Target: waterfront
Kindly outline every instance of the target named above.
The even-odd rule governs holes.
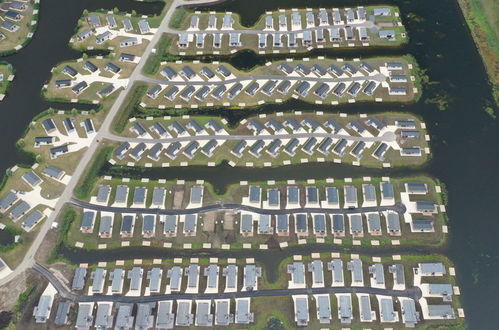
[[[404,107],[362,104],[330,109],[334,111],[365,112],[392,110],[409,111],[422,116],[427,123],[432,139],[433,160],[422,171],[438,178],[446,184],[449,198],[448,213],[450,220],[450,242],[444,253],[456,263],[459,283],[468,323],[471,329],[492,329],[499,321],[497,300],[494,294],[499,288],[497,281],[498,260],[496,239],[498,232],[497,219],[499,204],[497,167],[498,161],[497,145],[498,123],[485,113],[482,108],[494,104],[484,69],[456,2],[452,0],[433,2],[427,1],[385,1],[391,4],[399,5],[410,37],[409,46],[393,51],[372,49],[362,50],[362,56],[408,53],[414,55],[433,83],[425,86],[422,99],[418,103]],[[33,117],[49,105],[40,99],[40,90],[53,66],[60,61],[78,57],[78,53],[69,49],[67,43],[82,10],[118,6],[122,9],[133,8],[142,14],[147,10],[159,10],[157,6],[129,1],[47,1],[42,2],[40,26],[32,42],[21,53],[4,58],[17,69],[17,76],[9,95],[0,105],[5,117],[0,123],[3,138],[0,150],[5,157],[0,158],[1,172],[23,158],[19,155],[15,156],[15,143]],[[274,179],[293,179],[375,175],[404,175],[394,170],[382,171],[327,164],[305,166],[293,166],[274,169],[232,169],[228,167],[167,169],[164,173],[157,173],[157,177],[185,179],[205,179],[221,190],[228,184],[257,177],[259,180]],[[303,1],[293,0],[269,1],[229,1],[210,8],[210,10],[229,10],[242,13],[244,22],[250,24],[266,10],[303,6]],[[262,59],[247,53],[232,60],[234,65],[242,64],[247,67]],[[358,49],[341,52],[315,50],[314,55],[356,56]],[[331,1],[308,0],[305,5],[312,7],[330,6]],[[279,258],[282,254],[268,250],[266,258]],[[352,5],[352,1],[334,1],[335,6]],[[255,112],[238,110],[237,119]],[[290,110],[305,106],[299,103],[288,103]],[[435,102],[448,109],[441,112]],[[355,4],[365,4],[369,1],[355,1]],[[86,253],[81,253],[78,259],[83,259]],[[269,105],[265,111],[276,109]]]

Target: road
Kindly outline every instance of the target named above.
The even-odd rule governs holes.
[[[344,139],[348,141],[381,142],[391,142],[396,141],[396,135],[392,132],[387,132],[379,136],[372,137],[354,136],[346,134],[321,133],[317,132],[310,133],[274,134],[250,135],[204,135],[184,136],[180,136],[169,138],[161,138],[157,139],[149,138],[134,138],[115,135],[111,132],[108,132],[108,134],[104,134],[103,137],[110,140],[124,142],[141,143],[139,142],[150,143],[164,143],[185,142],[215,139],[219,141],[234,141],[245,140],[249,141],[282,139],[281,140],[297,138],[298,139],[314,137],[320,139],[329,137],[333,139]]]
[[[400,203],[390,206],[361,207],[349,209],[327,208],[329,207],[317,208],[310,207],[287,209],[265,209],[239,204],[216,204],[208,205],[196,208],[172,210],[155,208],[143,208],[121,207],[116,207],[93,204],[73,198],[70,201],[73,205],[88,209],[99,211],[104,211],[118,213],[156,214],[161,215],[179,215],[205,213],[212,211],[226,210],[245,211],[261,214],[268,214],[272,215],[302,213],[325,213],[346,214],[376,212],[381,212],[390,210],[402,214],[406,212],[406,208],[404,204]]]
[[[268,75],[253,75],[238,77],[217,81],[196,81],[192,80],[182,81],[177,81],[158,79],[153,78],[140,74],[140,81],[148,83],[172,86],[215,86],[231,84],[241,82],[259,80],[275,80],[304,81],[316,83],[318,82],[325,83],[333,83],[350,82],[370,80],[380,82],[378,83],[385,82],[389,76],[379,73],[371,76],[353,76],[340,78],[329,76],[314,77],[304,76]]]
[[[155,302],[165,300],[194,299],[230,299],[250,297],[275,297],[295,295],[299,295],[349,293],[362,293],[376,295],[383,295],[395,297],[404,297],[411,298],[417,301],[422,297],[422,293],[419,287],[413,287],[402,290],[383,289],[368,287],[335,287],[311,288],[273,289],[227,293],[199,293],[195,294],[181,293],[162,294],[136,297],[119,295],[79,295],[69,291],[66,288],[52,272],[40,264],[36,264],[32,267],[43,276],[57,289],[60,296],[65,299],[68,299],[74,302],[94,302],[105,301],[125,303],[142,303]]]
[[[132,91],[132,87],[135,82],[140,80],[142,70],[149,56],[153,51],[160,38],[168,29],[169,22],[176,8],[180,6],[198,4],[212,3],[218,0],[173,0],[172,4],[165,14],[159,26],[157,31],[146,48],[137,65],[129,78],[129,82],[126,88],[120,92],[115,102],[110,109],[102,125],[90,144],[88,148],[84,151],[76,168],[72,174],[71,178],[58,200],[51,215],[40,225],[38,233],[24,257],[22,262],[8,275],[0,279],[0,286],[4,285],[27,270],[35,265],[35,255],[44,241],[47,234],[51,228],[54,222],[66,203],[70,202],[73,192],[81,177],[90,163],[100,144],[103,139],[109,132],[114,119],[124,103],[127,95]]]

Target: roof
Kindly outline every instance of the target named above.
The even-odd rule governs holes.
[[[203,187],[201,186],[192,186],[191,189],[190,202],[193,203],[200,203],[202,202],[203,194]]]
[[[34,315],[36,323],[46,323],[47,319],[49,318],[50,314],[51,307],[53,303],[53,297],[50,295],[42,295],[39,300],[38,304],[35,308],[34,311]]]
[[[143,218],[143,232],[153,232],[153,231],[155,227],[155,215],[144,215]]]
[[[270,215],[266,214],[260,214],[258,225],[259,227],[259,232],[263,233],[267,233],[271,232],[270,225]]]
[[[79,303],[77,316],[75,325],[79,329],[88,329],[92,326],[93,320],[92,312],[93,308],[93,303]]]
[[[422,274],[445,274],[446,272],[444,264],[440,262],[436,262],[438,263],[420,263],[419,266],[421,270]]]
[[[210,312],[211,308],[211,300],[197,300],[196,303],[197,303],[196,314],[196,325],[199,326],[212,326],[213,322],[213,316]]]
[[[350,216],[349,214],[350,224],[350,228],[353,233],[358,233],[363,232],[363,227],[362,216],[359,214],[351,214]]]
[[[13,218],[16,219],[25,214],[31,207],[27,202],[23,201],[22,201],[14,207],[10,213]]]
[[[132,232],[135,220],[135,215],[124,215],[123,218],[121,226],[121,233],[130,233]]]
[[[248,298],[238,298],[240,299],[236,299],[236,314],[235,321],[236,323],[247,324],[253,321],[253,313],[250,313],[250,301],[252,301]]]
[[[380,217],[378,213],[368,213],[367,216],[368,226],[371,232],[372,231],[377,232],[377,231],[381,231],[381,224]]]
[[[376,201],[376,191],[374,185],[370,184],[366,184],[362,186],[364,187],[363,188],[364,200],[367,201]]]
[[[118,268],[113,270],[110,274],[110,278],[112,281],[111,286],[111,290],[113,293],[118,292],[122,289],[123,281],[124,281],[125,271],[122,269]]]
[[[171,232],[175,232],[176,231],[177,223],[177,216],[175,215],[166,215],[164,229],[165,233]]]
[[[419,314],[416,310],[415,301],[412,299],[404,299],[402,302],[402,313],[404,320],[405,326],[408,327],[414,327],[420,319]]]
[[[167,277],[170,278],[170,286],[171,290],[180,290],[181,281],[183,272],[182,268],[178,266],[173,266],[167,273]]]
[[[215,288],[218,286],[218,282],[219,266],[214,264],[212,264],[207,267],[206,267],[204,271],[204,275],[207,276],[207,287],[210,288]]]
[[[120,304],[118,310],[117,314],[115,327],[119,329],[130,329],[133,325],[134,317],[132,316],[133,304]]]
[[[401,229],[400,225],[399,214],[394,212],[388,212],[387,217],[387,226],[389,231],[395,231],[399,232]]]
[[[314,214],[313,217],[314,224],[314,228],[316,232],[326,232],[326,219],[324,214]]]
[[[15,203],[18,199],[17,195],[15,193],[11,192],[9,192],[4,198],[0,200],[0,211],[1,209],[5,210],[6,209]]]
[[[152,314],[152,309],[155,304],[153,303],[140,303],[138,305],[136,319],[135,329],[140,330],[145,330],[150,329],[153,325],[154,320],[154,316]]]
[[[116,202],[126,202],[127,197],[128,193],[128,186],[124,185],[119,185],[117,187],[115,199]]]
[[[313,273],[313,279],[315,283],[324,283],[324,281],[323,264],[321,260],[313,260],[308,266],[308,270]]]
[[[286,214],[279,214],[278,213],[276,222],[277,224],[277,230],[280,231],[288,231],[289,229],[289,216]]]
[[[251,289],[256,287],[257,283],[257,277],[261,275],[261,268],[257,267],[253,264],[249,264],[245,266],[244,271],[244,287],[248,289],[249,288]]]
[[[215,324],[218,325],[229,325],[233,320],[233,316],[230,312],[230,300],[220,299],[216,299],[218,300],[215,300],[216,305],[215,320]]]
[[[317,187],[313,186],[307,186],[306,189],[307,201],[311,203],[317,203],[318,201],[318,191]]]
[[[355,258],[348,262],[347,267],[348,269],[352,271],[352,281],[355,282],[363,282],[363,276],[362,263],[361,259]]]
[[[185,214],[184,227],[184,232],[194,232],[196,229],[197,215],[191,214],[187,214],[186,216]]]
[[[193,320],[193,316],[191,313],[192,304],[190,300],[178,300],[177,303],[177,310],[176,325],[183,326],[189,326],[192,324]]]
[[[174,325],[174,314],[172,313],[172,309],[173,301],[169,300],[165,301],[159,301],[158,303],[157,314],[156,325],[155,323],[156,328],[161,329],[172,329]]]
[[[451,305],[427,305],[429,317],[439,317],[447,319],[455,319],[456,317],[454,310]]]
[[[303,326],[308,324],[309,316],[308,299],[309,298],[305,295],[301,296],[295,296],[294,302],[295,308],[295,317],[298,325]]]
[[[249,188],[249,201],[255,203],[256,203],[260,202],[261,198],[261,187],[252,185]]]
[[[241,217],[241,221],[240,230],[243,232],[252,232],[253,230],[253,220],[251,215],[249,214],[242,214]]]
[[[32,229],[44,216],[44,214],[38,210],[35,210],[27,216],[24,220],[22,225],[24,229],[28,231]]]
[[[128,279],[130,279],[130,290],[140,290],[142,281],[143,269],[140,267],[133,267],[128,273]]]
[[[344,186],[345,194],[345,198],[346,202],[351,203],[356,203],[357,201],[357,188],[353,186]]]
[[[385,283],[384,271],[383,264],[379,263],[376,263],[370,267],[369,270],[370,273],[374,275],[373,276],[376,282],[376,284],[384,285]]]
[[[198,286],[200,268],[201,267],[197,264],[191,264],[186,268],[185,272],[187,276],[187,284],[189,288],[196,287]]]
[[[162,273],[162,269],[157,267],[153,267],[148,273],[147,276],[150,281],[150,286],[149,284],[150,291],[155,292],[159,291],[160,287]]]
[[[237,288],[237,278],[238,266],[234,264],[228,264],[223,270],[223,274],[226,278],[226,288]]]
[[[69,301],[61,301],[58,305],[55,317],[54,319],[54,323],[58,325],[62,325],[67,324],[68,320],[68,315],[70,310],[71,304]]]
[[[42,179],[36,174],[32,171],[27,171],[22,177],[24,180],[28,182],[31,186],[35,186],[41,183]]]
[[[297,230],[303,232],[309,231],[308,230],[308,219],[307,214],[306,214],[300,213],[302,214],[295,214],[295,225]]]
[[[404,268],[403,264],[394,264],[396,265],[389,266],[389,272],[394,274],[394,278],[395,284],[401,285],[405,285],[405,277]]]
[[[344,216],[341,214],[333,214],[332,217],[332,221],[333,231],[338,232],[344,232]]]
[[[343,295],[339,296],[339,314],[341,321],[341,323],[350,323],[352,318],[352,313],[351,298],[350,294],[346,295]]]
[[[82,222],[81,223],[81,228],[84,229],[89,229],[93,228],[95,219],[96,213],[95,211],[84,211],[83,214]]]
[[[136,187],[135,190],[133,199],[133,203],[136,204],[140,204],[145,203],[147,189],[144,187]]]
[[[102,302],[98,303],[97,311],[95,319],[95,327],[98,329],[106,329],[111,327],[113,323],[113,317],[111,314],[112,304],[114,303],[110,302]]]
[[[393,199],[394,197],[394,193],[393,184],[392,184],[388,182],[382,182],[381,185],[381,193],[383,198],[386,199]]]
[[[381,321],[384,322],[391,322],[395,321],[395,318],[396,312],[394,311],[393,300],[391,297],[382,297],[380,300],[380,311]]]

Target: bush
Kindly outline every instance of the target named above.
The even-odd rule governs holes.
[[[77,198],[82,199],[89,199],[94,186],[98,178],[99,172],[100,170],[109,159],[113,149],[112,147],[107,147],[100,150],[95,156],[92,163],[79,183],[78,188],[76,188],[74,193]]]

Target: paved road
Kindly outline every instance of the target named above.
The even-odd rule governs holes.
[[[125,101],[126,96],[132,89],[133,83],[140,80],[142,70],[149,56],[152,52],[159,40],[162,34],[166,32],[171,17],[177,7],[189,4],[199,4],[216,2],[213,0],[200,0],[196,1],[178,0],[174,0],[161,22],[157,32],[147,46],[139,62],[132,73],[129,79],[129,83],[125,89],[120,92],[115,102],[111,108],[102,125],[88,148],[84,151],[76,168],[72,174],[71,179],[60,196],[50,216],[43,223],[39,228],[39,232],[28,250],[21,263],[8,275],[0,279],[0,286],[4,285],[28,269],[34,266],[35,262],[35,254],[38,251],[53,223],[66,203],[70,202],[74,190],[80,178],[89,164],[97,150],[103,138],[109,131],[114,119]]]
[[[47,279],[58,291],[60,296],[75,302],[93,302],[106,301],[126,303],[140,303],[155,302],[165,300],[194,299],[218,299],[254,297],[286,296],[302,294],[324,294],[347,293],[360,293],[398,297],[404,297],[411,298],[417,301],[422,297],[422,293],[419,287],[412,287],[405,290],[401,290],[381,289],[369,287],[336,287],[314,288],[286,289],[274,289],[229,293],[212,293],[208,294],[202,293],[195,294],[181,293],[162,294],[149,296],[134,297],[119,295],[95,295],[91,296],[85,295],[79,295],[69,291],[66,288],[52,272],[43,266],[37,263],[32,267]]]
[[[111,132],[103,135],[103,137],[114,141],[140,143],[140,142],[149,143],[164,143],[185,142],[215,139],[219,141],[234,141],[245,140],[249,141],[283,139],[281,140],[296,138],[298,139],[314,137],[320,139],[329,137],[333,139],[344,139],[348,141],[381,142],[391,142],[396,141],[396,135],[392,132],[387,132],[382,135],[373,137],[353,136],[345,134],[321,133],[316,132],[312,133],[274,134],[250,135],[205,135],[183,136],[168,138],[161,138],[157,139],[153,138],[133,138],[120,136],[116,135]]]
[[[331,83],[350,82],[370,80],[376,81],[380,83],[386,81],[388,77],[383,74],[379,73],[371,76],[355,76],[339,78],[330,76],[314,77],[275,75],[254,75],[244,76],[217,81],[195,81],[191,80],[183,81],[173,81],[153,78],[140,74],[138,80],[148,83],[171,86],[175,85],[176,86],[216,86],[248,81],[259,80],[280,80],[299,81]]]
[[[347,214],[388,211],[389,210],[402,214],[406,212],[406,208],[404,204],[398,203],[392,206],[359,207],[351,209],[323,208],[312,208],[308,207],[288,209],[280,209],[276,210],[259,208],[246,205],[236,204],[215,204],[204,206],[198,208],[182,209],[174,210],[154,208],[143,208],[121,207],[116,207],[93,204],[73,198],[69,201],[74,205],[87,209],[119,213],[155,214],[162,215],[180,215],[202,213],[213,211],[225,210],[242,211],[246,211],[261,214],[268,214],[272,215],[283,214],[306,213],[326,213]]]

